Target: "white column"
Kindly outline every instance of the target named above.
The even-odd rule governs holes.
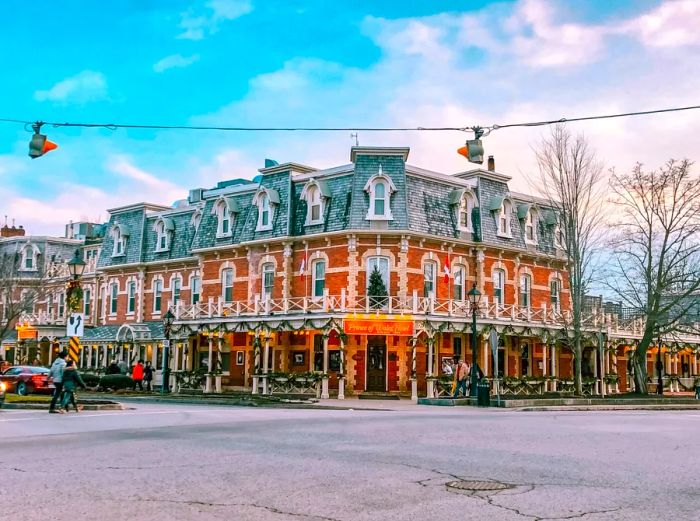
[[[179,392],[179,390],[177,387],[177,379],[174,374],[179,370],[179,360],[180,344],[173,341],[171,341],[171,349],[174,351],[173,356],[173,365],[172,369],[170,373],[170,382],[171,388],[175,394]],[[140,346],[138,349],[140,359]]]
[[[325,333],[323,335],[323,373],[322,386],[321,399],[329,399],[329,389],[328,370],[329,360],[328,345],[329,335]]]
[[[340,361],[341,373],[339,376],[339,382],[338,399],[343,401],[345,397],[344,392],[345,370],[345,346],[342,336],[340,342]]]
[[[545,377],[547,376],[547,350],[548,346],[547,345],[543,343],[542,346],[542,376]],[[549,389],[549,382],[545,380],[544,385],[544,389],[546,393]]]
[[[221,361],[222,343],[222,337],[220,332],[217,338],[217,361]],[[217,394],[222,392],[221,382],[222,384],[222,377],[219,373],[219,375],[214,376],[215,382],[215,388]],[[218,366],[213,365],[214,370],[216,370]],[[226,369],[221,366],[222,371]]]
[[[270,341],[269,332],[266,332],[265,338],[265,342],[263,360],[263,374],[264,372],[263,381],[263,393],[264,395],[268,394],[268,382],[267,375],[269,371],[269,357]]]
[[[416,372],[417,364],[417,338],[413,336],[412,343],[412,350],[411,357],[412,355],[411,376],[411,399],[417,402],[418,398],[417,389],[417,370]]]
[[[211,373],[213,368],[212,366],[213,358],[213,339],[210,333],[208,336],[208,352],[207,373],[205,387],[205,393],[212,393],[212,377]]]
[[[556,348],[554,343],[550,347],[550,375],[556,379],[557,374],[556,367]],[[552,380],[551,390],[556,393],[557,387],[557,382]]]
[[[434,338],[430,336],[427,340],[428,348],[428,359],[427,376],[429,377],[433,376],[433,348]],[[434,381],[431,379],[427,379],[427,398],[434,398]]]

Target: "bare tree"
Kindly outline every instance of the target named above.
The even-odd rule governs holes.
[[[9,331],[13,330],[18,320],[23,313],[30,313],[34,310],[35,304],[44,296],[44,277],[40,271],[33,272],[31,277],[25,277],[19,269],[20,265],[19,255],[15,253],[2,253],[0,257],[0,304],[2,308],[0,316],[0,340],[4,338]]]
[[[691,175],[692,162],[670,160],[657,171],[644,172],[641,164],[637,164],[630,173],[622,175],[612,174],[610,184],[614,197],[614,202],[620,211],[619,222],[614,225],[615,234],[612,244],[615,257],[609,284],[625,304],[633,308],[644,321],[644,333],[635,351],[633,362],[635,385],[638,392],[648,393],[646,364],[647,350],[656,338],[676,335],[688,329],[683,320],[691,307],[683,304],[700,289],[700,176]]]
[[[570,323],[565,324],[565,341],[574,355],[574,376],[577,395],[582,393],[581,363],[584,316],[584,298],[590,286],[594,270],[592,264],[602,222],[602,177],[603,167],[583,135],[572,136],[564,124],[552,128],[550,135],[544,138],[534,149],[539,168],[539,178],[536,184],[542,196],[547,199],[556,212],[561,232],[561,247],[566,257],[572,310]]]

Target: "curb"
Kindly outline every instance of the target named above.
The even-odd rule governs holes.
[[[117,410],[125,410],[125,407],[121,403],[99,404],[79,404],[83,411],[94,411]],[[1,409],[5,409],[9,410],[13,409],[32,410],[41,410],[48,411],[48,404],[42,404],[30,403],[26,404],[18,403],[6,403],[2,405]]]
[[[502,410],[508,410],[516,412],[541,412],[592,411],[632,411],[637,410],[672,411],[695,410],[700,410],[700,404],[694,405],[686,404],[650,405],[603,405],[581,406],[536,406],[516,408],[503,408]]]

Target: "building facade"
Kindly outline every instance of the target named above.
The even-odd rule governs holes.
[[[570,319],[570,299],[561,232],[556,213],[545,200],[509,191],[509,177],[497,171],[491,159],[488,168],[448,175],[408,165],[408,148],[352,147],[349,164],[322,170],[293,163],[269,165],[253,180],[227,180],[210,189],[196,188],[172,207],[141,203],[113,209],[97,240],[83,243],[94,265],[85,281],[85,313],[92,327],[83,338],[82,365],[101,368],[110,358],[149,359],[159,371],[163,365],[163,317],[168,309],[175,313],[169,368],[183,374],[202,368],[207,372],[207,391],[221,385],[270,393],[298,374],[317,374],[322,397],[370,392],[434,396],[447,391],[439,377],[443,361],[456,359],[475,360],[485,375],[499,378],[503,391],[530,393],[571,389],[572,357],[567,347]],[[614,345],[611,320],[600,304],[587,318],[587,339],[582,363],[590,392],[617,391],[626,369],[626,347],[634,343],[634,333],[617,324],[619,343]],[[477,309],[476,353],[472,348],[471,317]],[[476,308],[470,303],[469,290],[476,290],[481,296]],[[697,345],[693,344],[694,369],[697,374]]]

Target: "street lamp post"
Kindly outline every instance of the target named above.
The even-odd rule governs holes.
[[[86,262],[81,257],[79,249],[76,249],[73,258],[67,262],[68,269],[72,279],[68,282],[67,295],[68,307],[71,312],[78,312],[82,298],[82,295],[80,289],[80,279],[82,276],[86,267]]]
[[[471,305],[472,317],[471,345],[472,351],[472,362],[470,384],[470,397],[477,397],[477,380],[478,374],[477,370],[478,360],[477,335],[476,320],[479,303],[481,298],[481,294],[477,289],[474,283],[472,288],[467,294]]]
[[[169,392],[169,360],[170,338],[170,332],[175,317],[169,308],[163,318],[164,331],[163,354],[163,366],[162,373],[161,394]]]

